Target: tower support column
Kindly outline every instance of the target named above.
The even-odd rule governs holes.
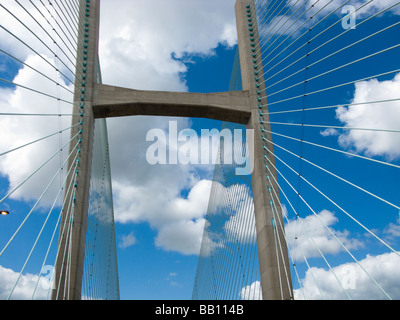
[[[254,167],[252,173],[252,183],[260,272],[263,300],[285,300],[293,297],[289,263],[280,200],[272,197],[275,192],[279,196],[279,187],[276,182],[277,177],[272,143],[267,144],[262,138],[263,136],[270,141],[272,141],[264,79],[260,44],[254,0],[237,0],[235,7],[238,37],[238,44],[243,90],[249,91],[251,115],[246,128],[254,130]]]
[[[71,151],[79,142],[79,150],[78,159],[68,162],[68,169],[77,167],[75,174],[70,174],[66,186],[73,185],[64,196],[65,205],[62,212],[58,248],[52,294],[52,300],[80,300],[82,283],[86,240],[86,236],[92,163],[95,118],[94,117],[92,108],[94,96],[94,87],[99,75],[98,51],[100,0],[80,0],[79,5],[79,18],[77,54],[75,78],[74,100],[72,120],[72,125],[81,124],[71,130],[71,138],[76,136],[76,140],[71,141]],[[75,179],[72,183],[70,179]]]

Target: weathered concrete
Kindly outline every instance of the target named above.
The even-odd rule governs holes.
[[[79,31],[75,85],[72,125],[82,122],[80,126],[74,128],[71,132],[71,138],[77,136],[71,143],[70,151],[79,143],[80,152],[78,158],[79,162],[77,179],[75,187],[73,181],[71,190],[64,195],[65,208],[62,213],[58,248],[59,252],[56,260],[54,284],[57,288],[52,290],[52,299],[67,300],[80,300],[85,252],[87,222],[89,203],[89,194],[94,133],[94,118],[92,108],[92,103],[94,95],[94,84],[97,80],[98,70],[98,48],[100,0],[93,0],[89,2],[80,1]],[[68,164],[68,169],[75,168],[76,163],[73,156]],[[65,186],[69,186],[74,175],[71,174]],[[71,228],[72,234],[67,232]],[[72,218],[73,223],[69,224]]]
[[[238,45],[243,89],[249,91],[249,101],[251,112],[251,116],[247,124],[247,129],[254,129],[254,167],[252,175],[252,185],[257,237],[260,272],[263,299],[270,300],[290,299],[293,297],[289,262],[288,258],[286,241],[283,231],[283,220],[279,199],[275,199],[272,206],[272,198],[269,190],[273,188],[279,197],[279,186],[273,181],[277,181],[274,156],[272,145],[265,143],[262,139],[263,135],[271,141],[271,137],[262,132],[262,128],[270,132],[268,111],[264,80],[257,22],[256,17],[254,0],[237,0],[235,6],[238,36]],[[265,124],[260,122],[265,120]],[[283,256],[280,252],[281,247]],[[259,116],[261,111],[263,115]]]
[[[93,106],[93,110],[95,118],[117,117],[139,115],[174,116],[206,118],[245,124],[250,117],[249,100],[249,96],[247,91],[239,91],[215,93],[187,93],[155,91],[148,91],[136,90],[100,84],[96,84]]]

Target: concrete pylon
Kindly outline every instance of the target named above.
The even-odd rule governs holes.
[[[52,300],[80,300],[85,252],[87,222],[89,203],[89,196],[94,135],[94,117],[92,108],[95,84],[98,78],[98,49],[99,27],[100,0],[80,0],[79,5],[79,20],[78,39],[72,124],[74,127],[77,123],[81,123],[71,131],[71,138],[77,136],[71,143],[71,151],[79,143],[79,152],[77,160],[68,162],[68,169],[76,167],[75,161],[80,161],[77,167],[77,178],[70,190],[64,196],[65,205],[61,218],[60,231],[52,294]],[[70,186],[70,181],[75,177],[72,173],[67,181],[66,186]]]
[[[249,91],[249,106],[251,115],[246,128],[254,130],[254,167],[252,175],[252,184],[256,226],[262,295],[265,300],[285,300],[293,298],[290,270],[286,240],[283,229],[284,226],[280,202],[272,199],[270,190],[274,189],[279,197],[279,187],[275,182],[277,178],[273,148],[272,144],[268,144],[263,141],[262,137],[272,141],[264,79],[261,52],[255,6],[254,0],[237,0],[235,7],[238,37],[238,44],[243,90]]]

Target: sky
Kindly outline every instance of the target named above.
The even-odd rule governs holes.
[[[138,117],[107,119],[109,138],[121,299],[191,299],[213,172],[213,165],[152,165],[147,162],[145,150],[150,146],[145,135],[154,128],[168,132],[169,121],[177,121],[178,130],[187,129],[221,128],[221,122],[201,119]],[[233,0],[147,0],[102,0],[99,54],[103,83],[144,90],[215,92],[228,90],[237,42]],[[295,285],[295,297],[318,298],[321,290],[330,298],[343,298],[343,292],[335,286],[335,279],[322,262],[306,234],[311,234],[329,257],[335,274],[355,280],[358,289],[352,291],[356,298],[369,298],[371,282],[345,254],[344,250],[329,232],[316,226],[322,220],[369,271],[384,284],[395,298],[400,299],[399,257],[380,245],[350,220],[342,219],[342,212],[319,195],[312,194],[310,202],[316,213],[308,212],[305,204],[295,198],[294,206],[304,217],[302,225],[297,221],[288,202],[282,200],[288,211],[287,240],[295,249],[293,255],[304,286],[303,294]],[[305,119],[305,123],[388,128],[398,129],[399,102],[376,104],[374,108],[367,106],[345,106],[375,100],[399,98],[400,73],[351,85],[340,91],[330,91],[322,99],[317,95],[307,97],[307,107],[345,104],[344,107],[333,108],[319,113],[299,113],[272,117],[271,121],[296,123]],[[328,194],[334,194],[344,208],[348,209],[395,248],[399,248],[400,210],[389,209],[362,193],[354,193],[347,184],[339,184],[332,178],[288,155],[276,146],[276,154],[319,186]],[[377,194],[386,196],[397,205],[399,169],[376,167],[357,158],[333,154],[303,144],[303,157],[339,174]],[[342,132],[332,127],[303,130],[304,139],[364,156],[399,165],[400,151],[399,135],[354,130]],[[3,195],[37,167],[68,139],[67,133],[2,157],[0,161],[0,187]],[[70,120],[67,116],[52,122],[46,117],[30,118],[1,116],[0,125],[8,128],[0,142],[0,150],[9,150],[29,141],[70,126]],[[331,76],[308,84],[307,92],[398,68],[398,63],[392,53],[379,60],[367,61],[339,71]],[[23,66],[2,54],[0,62],[0,77],[24,85],[35,83],[34,87],[66,100],[71,98],[70,92],[52,84],[29,68]],[[48,99],[1,82],[0,87],[0,108],[6,112],[48,112]],[[37,186],[59,167],[64,158],[58,158],[16,192],[4,205],[24,213],[42,191]],[[376,45],[361,45],[337,55],[316,69],[309,68],[309,77],[396,43],[392,33],[384,33]],[[28,65],[35,66],[71,90],[72,85],[39,56],[32,55],[24,46],[9,37],[0,37],[1,48],[14,54]],[[1,257],[0,288],[9,288],[11,279],[15,279],[24,257],[15,254]],[[309,59],[316,61],[370,33],[372,27],[356,27],[339,45],[328,46]],[[396,1],[374,1],[356,14],[360,21]],[[398,20],[400,10],[398,5],[382,18],[374,20],[374,31]],[[274,93],[289,86],[285,82],[272,86],[276,80],[291,74],[289,69],[267,83],[269,93]],[[25,30],[2,10],[3,24],[22,36]],[[268,98],[271,113],[284,94],[296,96],[295,87],[293,92],[275,93]],[[302,134],[298,129],[274,125],[273,130],[286,135]],[[15,293],[25,298],[33,277],[32,272],[23,276],[27,284]],[[298,152],[299,145],[277,136],[275,143]],[[296,176],[291,180],[305,195],[313,189]],[[69,113],[70,104],[58,101],[53,112]],[[40,205],[49,206],[57,190],[53,188]],[[9,238],[14,227],[2,229],[1,245]],[[300,19],[288,30],[280,29],[283,36],[287,36],[304,21]],[[320,1],[313,10],[327,10],[327,1]],[[303,104],[287,103],[278,110],[289,110]],[[13,1],[4,1],[6,7],[21,10]],[[41,53],[54,63],[54,56],[44,49]],[[290,176],[290,170],[278,161],[280,170]],[[313,262],[313,268],[307,270],[303,257]],[[25,247],[29,240],[24,239],[14,250]],[[366,2],[359,0],[350,3],[357,8]],[[321,286],[316,289],[313,278],[321,280]],[[291,77],[291,85],[303,77],[300,73],[299,78]],[[66,66],[60,65],[65,75],[70,76]],[[336,6],[346,1],[334,0],[331,5]],[[31,36],[32,43],[39,48],[38,40]],[[259,289],[259,283],[255,282],[247,285]],[[274,66],[271,57],[265,67]],[[13,227],[21,218],[9,222]],[[328,31],[337,34],[341,27]],[[289,186],[284,188],[291,200]],[[375,112],[384,107],[386,112]]]
[[[187,299],[191,298],[208,201],[212,176],[212,166],[161,165],[151,166],[144,161],[138,161],[126,160],[136,158],[137,150],[146,150],[149,145],[145,138],[149,129],[158,128],[167,132],[169,120],[178,121],[178,131],[185,128],[220,128],[220,122],[192,119],[158,119],[142,118],[108,119],[110,153],[123,156],[111,158],[117,238],[130,235],[135,244],[124,248],[119,247],[118,256],[121,298],[174,298]],[[100,42],[100,60],[103,77],[103,82],[138,89],[199,92],[215,92],[228,90],[235,52],[236,34],[233,1],[171,2],[149,1],[145,3],[137,1],[128,6],[123,0],[118,7],[114,3],[103,1],[102,22]],[[135,145],[131,143],[123,145],[117,141],[127,136],[136,137]],[[113,17],[128,17],[125,24],[116,26]],[[111,10],[115,12],[112,16],[107,15]]]
[[[163,298],[190,299],[201,241],[212,173],[210,165],[197,168],[182,165],[168,166],[151,166],[145,160],[145,151],[149,145],[146,139],[146,133],[153,128],[167,129],[169,120],[178,120],[179,130],[186,128],[219,128],[220,122],[206,121],[195,122],[190,119],[165,119],[137,117],[107,121],[108,125],[115,214],[121,299],[158,299]],[[196,91],[200,92],[227,91],[234,57],[236,37],[233,2],[223,1],[217,4],[212,1],[195,2],[125,1],[102,1],[100,40],[99,51],[103,83],[139,89],[182,91]],[[50,156],[46,149],[53,150],[59,145],[58,137],[37,145],[30,150],[26,148],[2,160],[2,187],[5,192],[10,186],[14,186]],[[21,144],[28,135],[39,137],[58,130],[60,126],[70,127],[70,119],[66,117],[52,122],[53,128],[46,127],[49,119],[23,118],[2,118],[2,125],[15,123],[15,127],[10,127],[8,139],[2,139],[1,150],[8,150]],[[9,86],[2,86],[1,102],[4,111],[16,106],[27,112],[47,112],[47,99]],[[6,78],[20,84],[40,83],[35,88],[58,95],[56,89],[31,70],[18,64],[12,65],[9,59],[2,56],[3,72],[11,73]],[[27,64],[36,66],[53,77],[56,72],[43,59],[34,56],[24,47],[9,37],[3,37],[3,48],[12,53]],[[13,199],[29,202],[40,196],[40,191],[35,187],[61,164],[55,160],[47,170],[31,179],[14,193]],[[18,35],[24,36],[24,28],[16,23],[6,12],[2,11],[5,23]],[[16,275],[22,259],[14,259],[10,252],[10,257],[2,256],[7,268],[11,268]],[[12,0],[4,4],[22,17],[27,15]],[[69,113],[69,104],[59,103],[55,112]],[[59,93],[66,101],[72,97],[66,89]],[[71,89],[71,85],[60,77],[59,81]],[[181,206],[179,211],[173,209],[178,202]],[[29,39],[39,48],[37,39]],[[27,209],[18,202],[22,212]],[[16,205],[10,199],[9,208]],[[162,209],[167,210],[163,215],[159,214]],[[53,196],[49,196],[48,205],[54,196],[55,190]],[[67,134],[61,138],[67,142]],[[4,239],[12,234],[3,234]],[[24,131],[14,129],[21,126]]]

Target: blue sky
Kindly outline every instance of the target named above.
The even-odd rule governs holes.
[[[386,206],[332,177],[305,163],[301,163],[298,159],[275,147],[276,154],[296,170],[300,168],[303,175],[352,215],[383,238],[390,238],[392,246],[397,243],[395,233],[389,234],[390,227],[398,224],[398,211]],[[321,166],[376,194],[383,195],[396,204],[396,185],[397,169],[377,167],[365,161],[330,152],[308,145],[302,145],[302,156],[316,164]],[[388,252],[380,244],[365,235],[365,230],[358,227],[337,208],[314,191],[286,168],[281,162],[277,161],[278,168],[304,194],[304,198],[334,231],[344,244],[349,247],[358,260],[366,259],[367,254],[376,255]],[[200,54],[176,54],[174,60],[185,63],[185,72],[181,73],[188,91],[199,92],[226,91],[229,82],[235,49],[220,45],[218,50],[210,57],[208,52]],[[191,293],[192,282],[180,282],[181,277],[193,275],[197,258],[191,255],[175,260],[176,253],[163,252],[161,248],[174,251],[187,250],[169,242],[170,247],[160,243],[164,228],[150,219],[140,217],[154,227],[152,236],[157,247],[155,256],[149,254],[150,260],[157,256],[168,267],[164,272],[160,272],[160,279],[164,279],[166,287],[171,286],[174,292]],[[331,73],[329,77],[322,77],[307,84],[308,92],[392,70],[398,68],[395,56],[398,51],[394,50],[377,58],[372,58]],[[362,95],[362,88],[357,88],[352,84],[325,93],[308,96],[306,102],[296,99],[273,108],[274,102],[304,93],[303,85],[298,85],[292,90],[285,90],[283,94],[269,95],[270,112],[303,107],[305,102],[307,108],[331,105],[348,104],[356,99],[355,93]],[[305,140],[343,150],[377,158],[387,162],[391,151],[368,149],[368,143],[373,144],[374,138],[341,135],[339,131],[324,132],[324,128],[306,128],[303,132]],[[387,47],[397,44],[392,32],[381,34],[378,45],[374,38],[336,55],[313,68],[309,69],[307,77],[309,78]],[[358,126],[368,127],[368,117],[373,116],[366,113],[366,124],[351,118],[352,114],[344,112],[340,120],[334,108],[320,111],[277,115],[271,116],[271,121],[316,124]],[[370,34],[372,30],[377,31],[395,22],[398,16],[387,13],[384,18],[376,18],[373,24],[365,25],[345,34],[340,41],[334,42],[315,52],[309,60],[310,64]],[[332,266],[337,267],[339,272],[351,267],[352,260],[326,231],[317,231],[314,237],[319,237],[324,251],[327,255]],[[303,202],[297,199],[283,180],[279,177],[282,187],[303,219],[310,216],[308,227],[314,229],[316,220]],[[305,254],[315,267],[327,268],[322,259],[317,259],[314,252],[310,249],[310,243],[305,242],[299,254]],[[288,81],[270,88],[267,92],[272,93],[303,80],[305,76],[303,71]],[[301,129],[276,125],[272,128],[278,133],[296,137],[300,137]],[[274,141],[295,153],[299,153],[299,144],[277,136]],[[284,63],[288,64],[299,58],[307,49],[311,51],[326,40],[322,37],[315,40],[309,48],[305,47]],[[304,60],[267,82],[267,86],[299,69],[304,68],[305,64]],[[192,119],[189,125],[196,128],[214,127],[216,123]],[[381,9],[378,5],[357,16],[361,21]],[[336,35],[344,31],[340,23],[327,32],[327,37]],[[185,198],[193,186],[190,182],[187,186],[180,187],[180,196]],[[194,173],[197,179],[210,179],[210,172],[201,172]],[[299,277],[306,277],[305,264],[298,262]],[[288,218],[293,222],[295,217],[286,200],[283,200],[289,211]],[[319,33],[328,23],[314,29],[311,37]],[[365,138],[369,140],[364,148],[356,143]],[[393,81],[394,73],[378,79]],[[367,89],[374,90],[376,83],[369,83]],[[140,245],[139,241],[134,245],[124,251],[132,250]],[[341,297],[341,293],[332,290],[332,296]],[[146,229],[136,231],[137,224],[133,230],[135,236]],[[297,236],[302,233],[301,228],[297,225]],[[125,257],[120,250],[120,264]],[[123,226],[128,234],[130,225]],[[371,95],[369,101],[379,99]],[[396,163],[398,157],[389,161]],[[164,260],[170,255],[171,260]],[[117,211],[119,201],[117,196]],[[166,127],[165,123],[159,126]]]
[[[145,151],[149,145],[145,134],[154,127],[166,131],[170,120],[177,121],[178,129],[193,128],[198,132],[205,128],[220,128],[220,122],[200,119],[168,119],[137,117],[121,119],[109,119],[108,123],[121,299],[190,299],[198,258],[198,253],[213,171],[211,166],[187,166],[181,165],[151,166],[146,162]],[[146,1],[102,0],[100,43],[100,61],[104,83],[139,89],[202,92],[227,91],[236,50],[236,36],[233,0],[181,1]],[[304,59],[266,82],[271,121],[336,126],[392,128],[398,130],[398,101],[362,106],[363,114],[357,114],[357,107],[333,108],[314,111],[272,114],[277,111],[327,106],[356,104],[398,97],[400,81],[394,72],[378,79],[350,85],[282,103],[279,100],[398,69],[399,47],[310,81],[305,88],[302,81],[397,44],[398,25],[391,29],[335,55],[295,76],[289,76],[307,65]],[[323,260],[317,257],[306,237],[308,233],[319,239],[322,249],[338,274],[345,275],[354,267],[352,260],[327,232],[316,228],[316,216],[323,219],[355,256],[373,271],[376,264],[385,265],[388,271],[383,275],[378,272],[374,275],[385,283],[396,299],[400,298],[397,256],[384,255],[389,250],[380,244],[324,198],[277,159],[277,166],[315,211],[315,216],[278,174],[282,188],[296,210],[306,223],[306,229],[295,223],[296,218],[287,200],[281,195],[282,202],[288,210],[288,232],[299,259],[296,263],[308,297],[318,298],[302,256],[315,266],[314,272],[333,299],[344,296],[333,284]],[[275,146],[275,154],[397,250],[399,246],[400,228],[399,211],[304,162]],[[399,169],[337,153],[275,135],[275,143],[397,205],[398,193]],[[398,133],[388,135],[352,130],[347,133],[334,129],[272,125],[272,131],[329,147],[399,165],[400,154]],[[312,51],[331,37],[344,31],[340,23],[290,57],[290,53],[304,42],[300,40],[275,60],[270,59],[290,42],[286,42],[264,61],[265,70],[269,70],[279,59],[289,56],[277,69],[283,68],[310,51],[309,65],[379,30],[398,22],[399,6],[348,33],[317,51]],[[0,188],[2,196],[31,172],[69,138],[66,133],[2,158]],[[1,142],[1,150],[6,150],[69,126],[69,116],[61,119],[11,118],[3,116],[1,124],[10,126]],[[0,243],[5,243],[41,192],[38,187],[60,166],[65,153],[54,161],[48,171],[31,180],[3,205],[13,212],[1,228]],[[51,102],[55,112],[68,113],[69,105],[33,95],[0,82],[0,103],[2,110],[21,112],[50,112],[45,108]],[[71,97],[69,93],[1,54],[0,78],[23,84],[35,84],[35,88],[66,99]],[[0,267],[13,269],[13,273],[4,270],[0,282],[5,289],[23,263],[33,235],[26,230],[10,252],[0,258]],[[37,57],[33,57],[25,48],[8,37],[1,37],[1,48],[41,70],[67,87],[69,83]],[[57,189],[53,190],[38,211],[43,213],[33,216],[28,228],[37,229]],[[358,12],[357,21],[362,21],[384,8],[382,2],[374,1],[371,5]],[[354,276],[363,292],[353,291],[355,297],[367,298],[370,284],[358,271]],[[344,14],[338,12],[311,32],[310,39]],[[14,26],[16,34],[25,35],[24,30],[5,15],[2,20],[6,26]],[[35,273],[34,265],[40,263],[39,257],[25,272]],[[366,1],[349,1],[356,9]],[[281,29],[280,42],[291,32]],[[328,1],[321,1],[313,10],[321,9]],[[304,27],[288,40],[299,38]],[[273,94],[299,82],[293,89]],[[335,0],[331,4],[336,7],[345,1]],[[15,4],[9,1],[8,7],[19,10]],[[293,24],[293,28],[304,22],[304,18]],[[289,80],[273,85],[287,76]],[[25,298],[23,288],[17,293]],[[25,274],[25,280],[32,280],[31,276]],[[44,50],[41,54],[52,56]]]
[[[198,259],[198,255],[183,255],[178,252],[173,252],[157,249],[154,245],[154,240],[158,233],[149,227],[147,223],[133,225],[116,223],[117,240],[124,234],[130,234],[132,230],[137,243],[127,248],[117,248],[121,295],[121,299],[191,299]],[[219,46],[212,57],[192,57],[193,63],[188,66],[189,70],[185,77],[190,92],[219,92],[228,91],[229,83],[236,49]],[[214,128],[221,130],[221,122],[213,120],[192,119],[192,128],[200,134],[201,129]],[[188,190],[183,189],[181,193],[182,197],[187,197]],[[208,174],[206,178],[212,178]]]
[[[341,36],[340,40],[325,44],[326,37],[314,37],[321,32],[328,37],[336,37],[345,31],[339,24],[325,32],[330,23],[322,23],[310,32],[311,43],[286,60],[280,67],[284,67],[309,52],[307,75],[303,72],[275,86],[273,82],[281,79],[305,67],[305,59],[270,80],[271,89],[268,96],[269,112],[287,110],[351,104],[397,97],[397,84],[396,71],[375,80],[343,86],[340,84],[398,69],[398,47],[392,50],[356,63],[352,62],[397,44],[394,30],[382,33],[377,37],[361,41],[365,37],[397,22],[399,18],[391,12],[360,25]],[[398,220],[398,209],[384,205],[379,201],[347,184],[278,148],[275,148],[276,155],[282,159],[331,199],[379,236],[389,241],[388,229],[394,218]],[[281,136],[274,136],[274,142],[333,173],[396,204],[398,191],[398,170],[329,151],[307,144],[299,144]],[[390,134],[379,134],[353,130],[348,133],[335,129],[300,127],[273,125],[273,131],[317,144],[398,164],[397,147],[397,143],[389,144]],[[391,105],[389,103],[364,106],[362,110],[356,106],[293,113],[271,114],[271,121],[290,123],[368,128],[384,127],[399,128],[397,124],[389,122],[389,117],[397,117],[396,104]],[[367,254],[380,254],[388,250],[365,234],[365,230],[358,227],[339,209],[278,161],[286,176],[300,192],[317,214],[328,209],[333,220],[327,225],[335,230],[342,232],[342,241],[353,252],[357,259],[364,259]],[[329,259],[334,266],[344,266],[351,260],[347,254],[340,250]],[[356,23],[360,23],[382,9],[377,7],[370,8],[365,12],[358,12]],[[295,208],[301,216],[312,213],[303,201],[294,201]],[[296,196],[286,183],[282,182],[285,191],[295,200]],[[309,93],[338,85],[339,87],[311,95]],[[324,264],[321,258],[318,262],[310,256],[310,260],[320,266]],[[282,99],[299,96],[299,98],[277,103]],[[297,83],[301,83],[288,91],[284,88]],[[330,75],[312,78],[328,71]],[[306,250],[307,246],[304,242],[296,241],[302,244],[302,250]],[[397,239],[390,238],[396,249]],[[302,80],[309,79],[305,88]],[[352,2],[357,9],[360,3]],[[300,45],[293,45],[291,50],[296,49]],[[306,98],[301,97],[304,92],[308,94]],[[314,64],[321,59],[324,59],[322,63]],[[303,265],[297,264],[300,271]],[[357,45],[352,46],[356,41],[360,41]],[[348,63],[349,67],[340,68]],[[282,89],[282,93],[273,93]]]

